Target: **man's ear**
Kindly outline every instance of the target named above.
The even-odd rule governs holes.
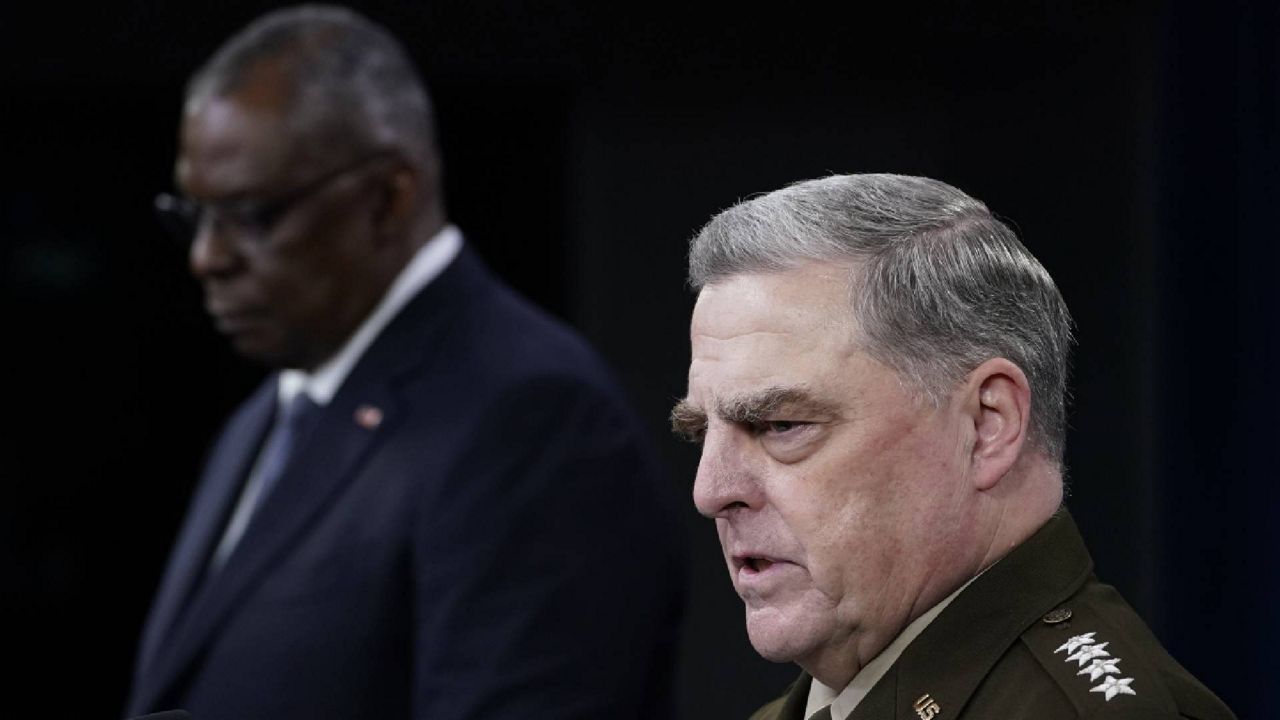
[[[415,220],[415,215],[418,209],[419,173],[407,164],[400,164],[393,169],[379,187],[380,192],[375,217],[377,238],[401,238],[407,233]]]
[[[975,433],[971,454],[971,476],[977,489],[984,491],[992,488],[1007,474],[1019,457],[1027,440],[1030,424],[1031,402],[1031,390],[1025,374],[1017,365],[1004,358],[993,358],[983,363],[971,372],[964,386],[964,407],[966,415],[973,423]]]

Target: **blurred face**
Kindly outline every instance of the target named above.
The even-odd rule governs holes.
[[[204,208],[190,254],[190,269],[204,286],[206,307],[220,332],[228,336],[240,354],[277,366],[312,369],[335,352],[377,302],[392,277],[375,242],[373,230],[373,183],[382,165],[377,156],[354,156],[342,149],[295,141],[281,110],[283,95],[278,84],[258,79],[230,96],[204,100],[189,105],[184,115],[176,177],[182,192]]]
[[[783,273],[738,275],[701,290],[691,327],[692,353],[687,396],[672,413],[677,429],[702,439],[703,448],[694,488],[694,500],[701,514],[714,518],[732,583],[745,604],[747,627],[753,646],[769,660],[797,662],[821,679],[847,679],[911,621],[969,576],[958,549],[968,541],[964,519],[972,503],[964,480],[966,451],[960,414],[948,405],[934,410],[905,390],[895,373],[857,348],[850,318],[848,268],[814,264]]]

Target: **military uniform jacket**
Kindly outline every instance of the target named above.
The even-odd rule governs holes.
[[[846,720],[1058,719],[1090,718],[1227,720],[1235,717],[1223,703],[1173,659],[1115,589],[1099,582],[1092,572],[1092,562],[1073,520],[1062,511],[1021,545],[975,580],[915,639]],[[802,720],[811,680],[806,672],[790,688],[787,695],[760,709],[751,720]]]

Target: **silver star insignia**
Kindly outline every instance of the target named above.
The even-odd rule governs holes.
[[[1094,645],[1084,645],[1076,652],[1066,658],[1067,661],[1076,660],[1081,668],[1088,662],[1096,658],[1109,657],[1111,654],[1104,649],[1109,643],[1105,642]]]
[[[1076,674],[1080,675],[1089,674],[1090,681],[1096,681],[1100,676],[1121,673],[1115,665],[1122,659],[1118,658],[1098,658],[1093,660],[1089,666],[1081,670]]]
[[[1091,644],[1093,641],[1093,637],[1097,632],[1092,632],[1075,636],[1071,638],[1065,643],[1055,650],[1055,654],[1064,650],[1069,654],[1074,653],[1079,646]]]
[[[1091,688],[1090,692],[1103,692],[1108,703],[1115,695],[1125,694],[1134,695],[1138,694],[1128,686],[1133,682],[1133,678],[1119,678],[1112,676],[1108,676],[1102,683],[1095,687]]]

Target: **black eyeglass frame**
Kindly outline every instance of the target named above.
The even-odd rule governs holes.
[[[280,221],[296,206],[311,196],[317,194],[332,182],[373,162],[393,156],[396,151],[383,149],[359,157],[353,161],[339,166],[295,188],[268,200],[241,199],[224,203],[200,203],[178,194],[162,192],[154,197],[154,208],[158,221],[171,236],[185,246],[191,246],[207,213],[214,221],[233,228],[237,236],[261,242],[271,235]]]

